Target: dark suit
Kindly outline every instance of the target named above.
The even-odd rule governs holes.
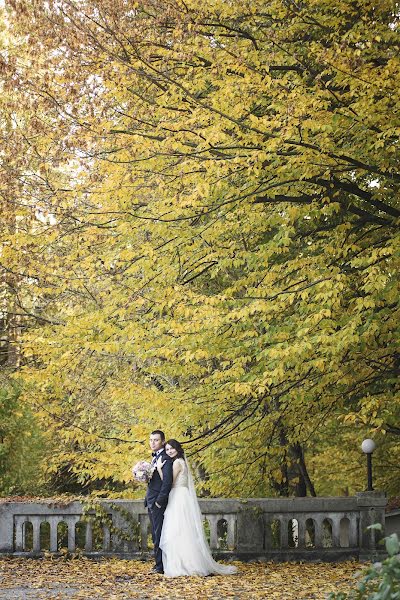
[[[156,468],[151,479],[148,484],[145,500],[145,507],[147,507],[152,529],[152,537],[154,545],[155,567],[158,572],[163,572],[162,553],[159,545],[164,516],[168,501],[168,497],[173,484],[173,470],[172,472],[173,463],[164,450],[157,456],[157,460],[160,456],[162,461],[166,461],[162,468],[163,478],[162,480]],[[160,509],[155,505],[159,503]]]

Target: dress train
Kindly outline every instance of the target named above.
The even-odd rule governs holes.
[[[182,461],[182,470],[178,475],[169,495],[168,504],[165,512],[160,544],[163,556],[164,574],[168,577],[174,577],[188,575],[197,575],[204,576],[212,574],[219,574],[224,575],[236,573],[237,569],[233,566],[223,565],[217,562],[213,558],[204,533],[203,520],[195,492],[193,480],[186,461],[181,458],[176,460]]]

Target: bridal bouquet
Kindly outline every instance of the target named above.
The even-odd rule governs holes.
[[[132,467],[132,473],[135,480],[139,482],[146,483],[150,480],[152,476],[155,469],[156,468],[146,461],[140,461]]]

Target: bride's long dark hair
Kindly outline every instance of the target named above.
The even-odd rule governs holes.
[[[174,459],[179,458],[184,458],[184,451],[182,445],[178,441],[174,439],[171,439],[166,442],[165,446],[168,445],[175,449],[177,452],[176,458],[175,456]]]

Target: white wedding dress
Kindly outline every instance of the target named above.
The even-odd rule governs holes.
[[[238,571],[235,567],[219,564],[213,558],[204,533],[203,520],[196,495],[192,475],[184,458],[177,458],[182,468],[178,474],[169,495],[168,504],[165,512],[160,544],[163,556],[164,574],[168,577],[186,576],[195,575],[204,576],[212,574],[232,574]]]

